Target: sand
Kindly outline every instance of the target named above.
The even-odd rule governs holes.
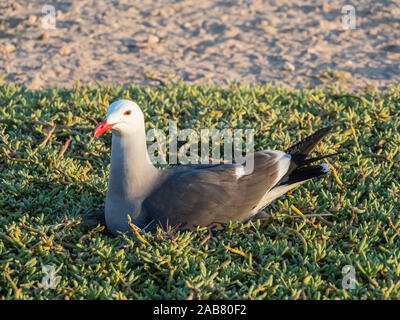
[[[344,1],[314,1],[310,0],[294,1],[222,1],[200,0],[169,1],[142,0],[138,1],[118,0],[85,0],[44,1],[0,0],[0,74],[5,82],[25,85],[29,88],[56,87],[72,87],[78,79],[81,83],[128,84],[154,85],[182,79],[188,83],[205,83],[225,84],[227,80],[248,84],[271,82],[277,84],[298,88],[307,86],[330,85],[332,79],[339,79],[342,86],[354,92],[369,87],[381,89],[400,81],[400,5],[398,1],[358,1],[354,4],[356,12],[356,29],[344,29],[342,23]],[[55,29],[43,28],[43,19],[49,23],[42,11],[44,4],[54,5],[56,12]],[[338,72],[325,72],[329,68]]]

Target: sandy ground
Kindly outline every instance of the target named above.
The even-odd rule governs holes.
[[[132,83],[152,85],[171,80],[183,79],[188,82],[222,84],[228,79],[247,84],[271,82],[294,87],[314,86],[333,78],[339,78],[351,90],[357,91],[369,86],[381,89],[400,81],[400,1],[355,1],[356,29],[344,30],[342,23],[342,7],[349,3],[345,1],[315,1],[311,0],[289,1],[274,0],[264,1],[159,0],[84,0],[45,1],[11,0],[0,0],[0,75],[6,76],[2,81],[25,85],[30,88],[51,87],[72,87],[78,78],[82,83],[99,81],[103,83],[122,84]],[[51,23],[41,11],[46,3],[56,8],[56,29],[43,28],[43,20]],[[324,72],[327,68],[348,72],[331,74]]]

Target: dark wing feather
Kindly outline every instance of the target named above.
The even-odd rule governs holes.
[[[311,162],[316,161],[316,160],[311,161],[307,161],[306,159],[308,155],[321,140],[332,130],[333,126],[328,126],[317,131],[313,134],[305,138],[299,142],[285,150],[285,152],[292,156],[292,161],[290,165],[289,169],[283,179],[290,175],[295,169]]]
[[[179,226],[184,229],[191,229],[196,226],[210,226],[216,223],[226,223],[230,221],[241,221],[248,217],[251,211],[258,203],[265,193],[271,189],[279,181],[279,159],[277,153],[267,152],[258,152],[254,154],[254,169],[252,173],[238,178],[235,173],[237,164],[202,165],[192,166],[178,166],[166,171],[166,176],[160,186],[155,190],[143,201],[142,208],[150,217],[154,219],[162,226]]]
[[[299,142],[285,150],[285,152],[291,155],[301,154],[305,154],[306,155],[311,152],[318,143],[319,142],[331,131],[333,127],[332,126],[328,126],[317,131],[313,134],[305,138]]]

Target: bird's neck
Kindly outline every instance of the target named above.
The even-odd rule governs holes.
[[[153,165],[148,157],[145,133],[144,129],[143,132],[138,132],[133,135],[122,135],[113,133],[112,139],[111,156],[111,164],[109,182],[109,189],[112,185],[111,196],[122,197],[130,200],[145,197],[151,190],[153,185],[159,174],[159,172]]]

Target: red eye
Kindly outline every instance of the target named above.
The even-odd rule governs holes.
[[[128,110],[124,112],[124,115],[130,115],[131,114],[131,110]]]

